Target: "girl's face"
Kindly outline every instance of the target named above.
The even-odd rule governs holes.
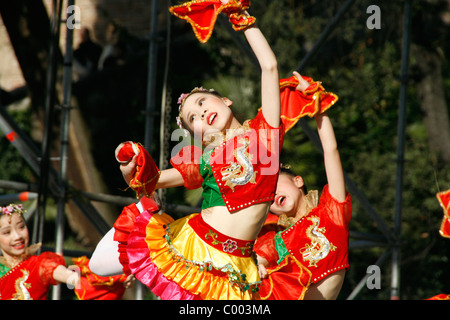
[[[280,174],[278,179],[275,197],[274,201],[270,207],[270,211],[278,216],[284,214],[290,217],[294,217],[300,209],[300,205],[302,202],[303,192],[301,189],[304,183],[302,178],[299,176],[293,177],[290,175],[284,174]]]
[[[199,92],[190,95],[184,102],[182,109],[182,115],[183,121],[188,130],[194,133],[194,136],[201,137],[204,141],[205,136],[211,133],[216,133],[230,128],[233,122],[234,116],[230,108],[232,101],[224,97],[220,97],[210,93]]]
[[[8,256],[14,257],[24,254],[27,247],[28,247],[29,237],[28,230],[25,222],[21,214],[15,213],[10,216],[8,215],[0,215],[0,248],[6,258]]]

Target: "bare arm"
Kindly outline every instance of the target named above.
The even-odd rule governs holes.
[[[319,136],[322,144],[324,155],[324,161],[329,190],[330,194],[337,200],[341,202],[345,200],[346,196],[344,175],[336,140],[332,124],[327,114],[325,112],[315,116]]]
[[[53,276],[54,280],[55,280],[62,283],[66,283],[71,285],[75,287],[78,283],[80,279],[79,274],[63,265],[59,265],[53,272]]]
[[[346,271],[341,269],[342,270],[337,271],[318,282],[309,286],[308,290],[305,295],[304,300],[336,300],[338,296],[342,286],[344,279]]]
[[[174,168],[169,168],[171,169],[162,170],[156,187],[158,189],[175,187],[184,185],[184,181],[182,175]],[[136,156],[134,156],[130,162],[126,163],[120,163],[120,169],[125,180],[129,186],[130,182],[136,171]]]
[[[244,31],[247,40],[258,60],[261,68],[261,96],[262,112],[267,123],[273,127],[279,127],[281,122],[280,117],[280,96],[279,79],[277,61],[275,56],[267,41],[261,31],[256,27],[250,27]]]
[[[160,177],[156,186],[157,189],[168,188],[182,186],[184,185],[184,180],[182,176],[178,170],[174,168],[169,168],[171,169],[162,170],[160,176]]]

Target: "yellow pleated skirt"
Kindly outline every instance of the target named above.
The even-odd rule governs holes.
[[[259,299],[259,286],[261,282],[259,277],[251,242],[232,238],[222,234],[205,223],[199,214],[193,214],[175,221],[169,216],[165,214],[155,214],[145,211],[136,218],[135,229],[129,236],[127,247],[130,269],[136,277],[158,295],[165,299],[202,299],[225,300],[250,300]]]

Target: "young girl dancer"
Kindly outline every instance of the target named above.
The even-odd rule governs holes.
[[[160,172],[152,160],[140,145],[132,143],[121,144],[116,151],[116,157],[121,164],[121,169],[127,183],[137,192],[138,196],[145,195],[138,204],[126,207],[114,226],[97,247],[90,262],[91,270],[103,276],[120,272],[119,259],[125,273],[132,273],[162,299],[257,299],[259,279],[252,251],[253,244],[267,215],[268,209],[273,199],[279,166],[278,159],[285,129],[280,120],[280,87],[275,57],[259,29],[252,25],[243,31],[262,66],[262,107],[255,118],[240,124],[234,116],[230,108],[232,101],[212,90],[198,88],[180,96],[178,124],[202,139],[205,150],[190,146],[184,148],[170,161],[174,168]],[[203,197],[202,212],[174,221],[165,214],[158,215],[159,206],[147,197],[157,188],[166,188],[182,185],[190,189],[203,187]],[[336,99],[334,95],[325,93],[319,82],[315,83],[309,94],[297,95],[295,89],[298,82],[295,78],[281,81],[285,113],[282,120],[287,129],[302,115],[312,115],[327,104],[332,105]],[[255,22],[244,12],[240,12],[240,28],[243,21]],[[199,5],[203,1],[192,1],[188,6]],[[297,107],[295,111],[290,109],[291,104]]]
[[[0,207],[0,247],[2,254],[0,258],[0,300],[46,300],[50,287],[59,283],[59,282],[68,283],[75,287],[79,283],[79,278],[78,274],[66,268],[64,258],[61,256],[51,252],[45,252],[39,255],[32,255],[38,250],[39,245],[28,246],[29,242],[29,236],[27,227],[22,215],[24,211],[22,205],[11,204],[5,207]]]
[[[349,266],[348,261],[348,225],[350,221],[352,208],[350,195],[346,192],[343,171],[332,124],[327,114],[323,112],[315,116],[319,135],[323,148],[325,168],[328,184],[324,187],[320,200],[316,191],[307,192],[302,177],[292,172],[282,170],[279,176],[274,203],[270,206],[270,211],[278,216],[287,223],[287,229],[277,233],[271,232],[260,237],[256,243],[255,248],[258,258],[261,277],[264,278],[260,296],[265,299],[336,299],[342,285],[346,270]]]
[[[189,188],[204,187],[204,198],[202,212],[175,221],[165,214],[158,214],[158,205],[147,198],[140,202],[142,213],[134,206],[128,207],[115,224],[115,239],[119,240],[124,271],[130,270],[137,278],[163,299],[257,299],[260,280],[252,252],[253,243],[265,219],[274,196],[279,167],[278,161],[284,132],[280,127],[280,94],[277,61],[269,45],[261,32],[254,24],[245,28],[244,33],[260,64],[261,70],[261,87],[262,117],[241,123],[235,118],[230,108],[232,101],[211,90],[197,88],[180,97],[179,120],[183,127],[200,137],[209,150],[196,159],[191,147],[186,147],[171,161],[175,168],[156,172],[157,180],[156,188],[167,188],[185,185]],[[122,163],[121,169],[127,183],[140,170],[135,158],[128,163]],[[90,264],[92,272],[98,272],[99,263],[95,252]],[[123,144],[116,154],[120,161],[122,152]],[[209,144],[213,135],[214,147]],[[262,160],[273,159],[273,163]]]

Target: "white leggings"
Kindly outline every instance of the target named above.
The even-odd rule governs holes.
[[[100,241],[96,247],[90,260],[89,265],[92,272],[100,276],[111,276],[116,275],[123,274],[122,265],[119,260],[118,243],[114,238],[115,229],[112,227]],[[137,207],[141,213],[143,210],[141,203],[137,203]]]

